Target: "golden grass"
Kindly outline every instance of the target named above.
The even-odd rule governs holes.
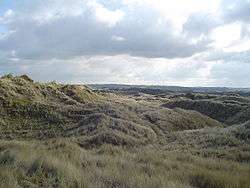
[[[159,150],[152,148],[135,148],[127,149],[123,147],[118,147],[110,145],[104,145],[98,148],[86,150],[78,146],[68,139],[54,139],[44,142],[34,141],[32,145],[31,142],[14,141],[8,142],[3,140],[0,144],[0,178],[2,187],[33,187],[37,186],[42,187],[101,187],[105,188],[114,187],[124,188],[135,187],[141,188],[176,187],[223,188],[247,188],[250,184],[250,164],[238,163],[231,161],[197,157],[185,152],[171,152]]]

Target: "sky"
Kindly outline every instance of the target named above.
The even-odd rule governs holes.
[[[132,84],[161,85],[241,87],[250,87],[250,0],[133,0],[19,0],[0,0],[0,75],[11,73],[16,74],[28,74],[34,79],[40,81],[56,81],[64,83],[109,83]]]

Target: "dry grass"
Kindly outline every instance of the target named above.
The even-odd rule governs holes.
[[[1,182],[1,186],[6,187],[65,187],[122,187],[126,188],[133,187],[192,187],[208,188],[249,187],[250,183],[250,166],[246,164],[229,161],[214,159],[206,159],[194,156],[186,152],[171,152],[153,149],[153,148],[133,148],[128,149],[111,145],[104,145],[96,149],[86,150],[68,140],[62,139],[55,139],[45,142],[34,141],[32,145],[31,142],[0,142],[0,167],[1,171],[0,176]]]

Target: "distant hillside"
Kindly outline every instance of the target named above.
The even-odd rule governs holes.
[[[181,98],[177,98],[170,101],[162,105],[162,106],[173,109],[174,108],[180,108],[188,110],[194,110],[199,112],[210,117],[226,124],[230,125],[238,123],[243,123],[249,120],[250,120],[250,99],[239,97],[233,96],[235,97],[226,96],[222,96],[224,97],[220,97],[209,99],[196,99],[196,100]]]
[[[137,85],[133,85],[113,84],[90,84],[89,86],[94,89],[108,90],[127,91],[137,91],[145,93],[154,94],[152,93],[158,94],[168,92],[180,92],[187,93],[191,92],[198,93],[231,93],[229,92],[240,93],[250,95],[250,88],[237,88],[217,87],[190,87],[170,86],[163,86]]]

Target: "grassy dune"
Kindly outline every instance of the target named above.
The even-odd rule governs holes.
[[[0,187],[4,188],[27,187],[87,187],[110,188],[159,187],[180,188],[184,187],[213,188],[245,188],[250,187],[250,123],[248,115],[249,99],[243,96],[191,95],[173,97],[172,95],[167,96],[143,95],[138,97],[99,91],[93,91],[87,87],[78,85],[65,85],[54,83],[41,83],[35,82],[25,75],[17,77],[9,75],[0,78]]]

